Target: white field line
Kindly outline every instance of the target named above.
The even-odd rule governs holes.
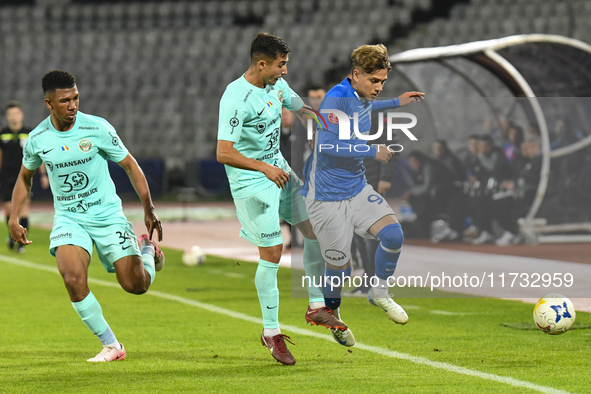
[[[374,346],[367,345],[357,342],[354,347],[377,354],[435,368],[451,372],[480,378],[506,384],[511,386],[528,388],[542,393],[563,394],[569,394],[568,392],[508,377],[477,371],[443,362],[433,361],[426,358],[413,356],[409,354],[394,351]],[[151,290],[145,294],[160,298],[181,303],[249,322],[262,325],[262,319],[209,304],[170,294]],[[50,272],[59,275],[57,268],[30,262],[20,259],[0,254],[0,261],[24,267]],[[282,329],[293,332],[300,335],[313,337],[333,342],[332,336],[289,325],[281,325]],[[87,282],[107,287],[120,288],[119,284],[89,277]]]

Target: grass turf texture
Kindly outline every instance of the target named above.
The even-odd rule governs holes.
[[[90,283],[90,287],[101,304],[105,317],[127,350],[127,360],[120,362],[88,364],[85,360],[100,351],[101,344],[84,326],[72,308],[59,274],[15,265],[0,260],[1,279],[0,294],[0,392],[218,392],[379,392],[448,393],[528,393],[534,390],[439,369],[358,349],[342,347],[334,342],[284,331],[299,345],[289,346],[297,361],[295,367],[285,367],[275,362],[259,340],[261,325],[149,295],[133,296],[120,289]],[[360,343],[571,392],[591,392],[591,330],[575,330],[554,337],[535,331],[513,329],[500,324],[533,324],[532,305],[507,300],[464,298],[416,299],[399,300],[409,313],[410,321],[406,326],[394,325],[379,308],[369,306],[364,298],[343,300],[342,315]],[[151,290],[195,300],[259,318],[260,310],[254,286],[255,264],[209,257],[203,266],[187,267],[181,263],[181,251],[166,250],[166,266],[157,276]],[[279,316],[282,323],[324,334],[330,333],[324,328],[306,326],[304,320],[307,300],[289,297],[290,271],[281,267],[278,274],[281,297]],[[54,268],[56,260],[47,253],[49,231],[32,229],[29,236],[34,242],[22,256],[2,248],[1,254]],[[89,270],[90,277],[116,283],[115,276],[106,273],[95,256]],[[576,320],[583,326],[591,326],[591,315],[579,312]]]

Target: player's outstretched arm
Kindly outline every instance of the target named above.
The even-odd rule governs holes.
[[[284,189],[289,179],[289,175],[283,170],[268,163],[246,157],[234,148],[234,142],[225,140],[218,140],[216,156],[218,162],[233,167],[241,169],[262,172],[267,178],[273,182],[280,188]]]
[[[33,242],[27,239],[27,229],[23,228],[19,223],[20,213],[30,193],[32,185],[32,180],[36,170],[30,170],[23,165],[22,164],[12,195],[12,205],[9,222],[8,222],[11,238],[16,242],[23,244],[29,244]]]
[[[158,241],[162,241],[163,235],[161,222],[156,213],[151,197],[148,184],[144,174],[134,157],[129,153],[125,158],[118,163],[127,173],[132,184],[142,202],[144,209],[144,220],[150,238],[151,240],[155,229],[158,233]]]
[[[401,108],[411,103],[418,102],[423,99],[425,98],[425,93],[413,91],[409,91],[404,93],[398,97]]]

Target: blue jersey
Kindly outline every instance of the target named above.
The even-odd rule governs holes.
[[[357,118],[358,131],[362,135],[368,135],[371,128],[371,111],[388,108],[394,108],[399,106],[398,98],[377,102],[372,102],[360,97],[352,87],[349,79],[345,78],[342,82],[334,87],[327,93],[320,106],[319,110],[325,122],[321,122],[321,127],[317,129],[314,150],[307,160],[304,167],[304,186],[302,190],[302,195],[316,200],[327,201],[339,201],[351,198],[361,192],[367,183],[363,163],[364,158],[376,158],[376,148],[367,144],[367,140],[361,139],[354,134],[354,119]],[[349,119],[351,133],[345,138],[339,138],[339,118],[333,113],[323,113],[323,111],[338,110],[344,112]]]

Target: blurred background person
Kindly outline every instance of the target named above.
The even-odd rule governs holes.
[[[5,108],[5,113],[7,122],[7,126],[0,130],[0,187],[2,192],[3,206],[6,223],[8,223],[11,207],[12,192],[18,176],[21,167],[23,156],[22,149],[32,129],[24,125],[24,114],[21,105],[18,101],[10,101]],[[29,224],[28,215],[31,200],[27,199],[22,209],[21,217],[19,223],[23,228],[27,229]],[[44,165],[40,169],[42,186],[45,190],[49,185]],[[9,235],[6,242],[10,250],[14,248],[14,242]],[[23,244],[19,244],[17,249],[19,253],[24,253],[25,247]]]
[[[473,169],[472,185],[476,191],[473,196],[472,211],[471,215],[479,232],[479,236],[472,240],[472,244],[477,245],[488,243],[495,241],[495,233],[493,229],[493,220],[495,220],[503,232],[502,237],[506,238],[515,236],[517,232],[516,222],[512,217],[512,200],[510,194],[502,193],[501,184],[505,181],[511,179],[511,167],[502,149],[495,145],[490,135],[482,135],[478,144],[477,156],[478,162]]]
[[[466,170],[461,160],[453,153],[444,139],[439,139],[434,142],[432,146],[432,150],[435,157],[438,160],[445,166],[451,175],[453,180],[452,185],[448,187],[449,196],[446,196],[447,202],[443,202],[449,223],[448,226],[444,226],[441,233],[438,234],[438,241],[453,241],[459,238],[463,231],[466,214],[464,193],[463,192],[464,182],[466,179]]]
[[[418,150],[413,150],[410,154],[408,160],[410,165],[413,170],[413,178],[415,185],[405,194],[404,199],[410,203],[417,216],[416,220],[413,224],[412,232],[419,238],[431,238],[431,225],[434,220],[438,219],[440,214],[448,214],[447,210],[452,203],[454,196],[454,177],[446,165]],[[453,235],[446,231],[446,237]],[[453,204],[458,204],[456,200]],[[456,234],[454,240],[459,235]]]
[[[523,144],[524,137],[522,128],[515,124],[511,123],[508,128],[507,135],[507,139],[504,144],[503,151],[505,156],[510,163],[512,163],[516,156],[520,154],[520,149],[522,142]]]

